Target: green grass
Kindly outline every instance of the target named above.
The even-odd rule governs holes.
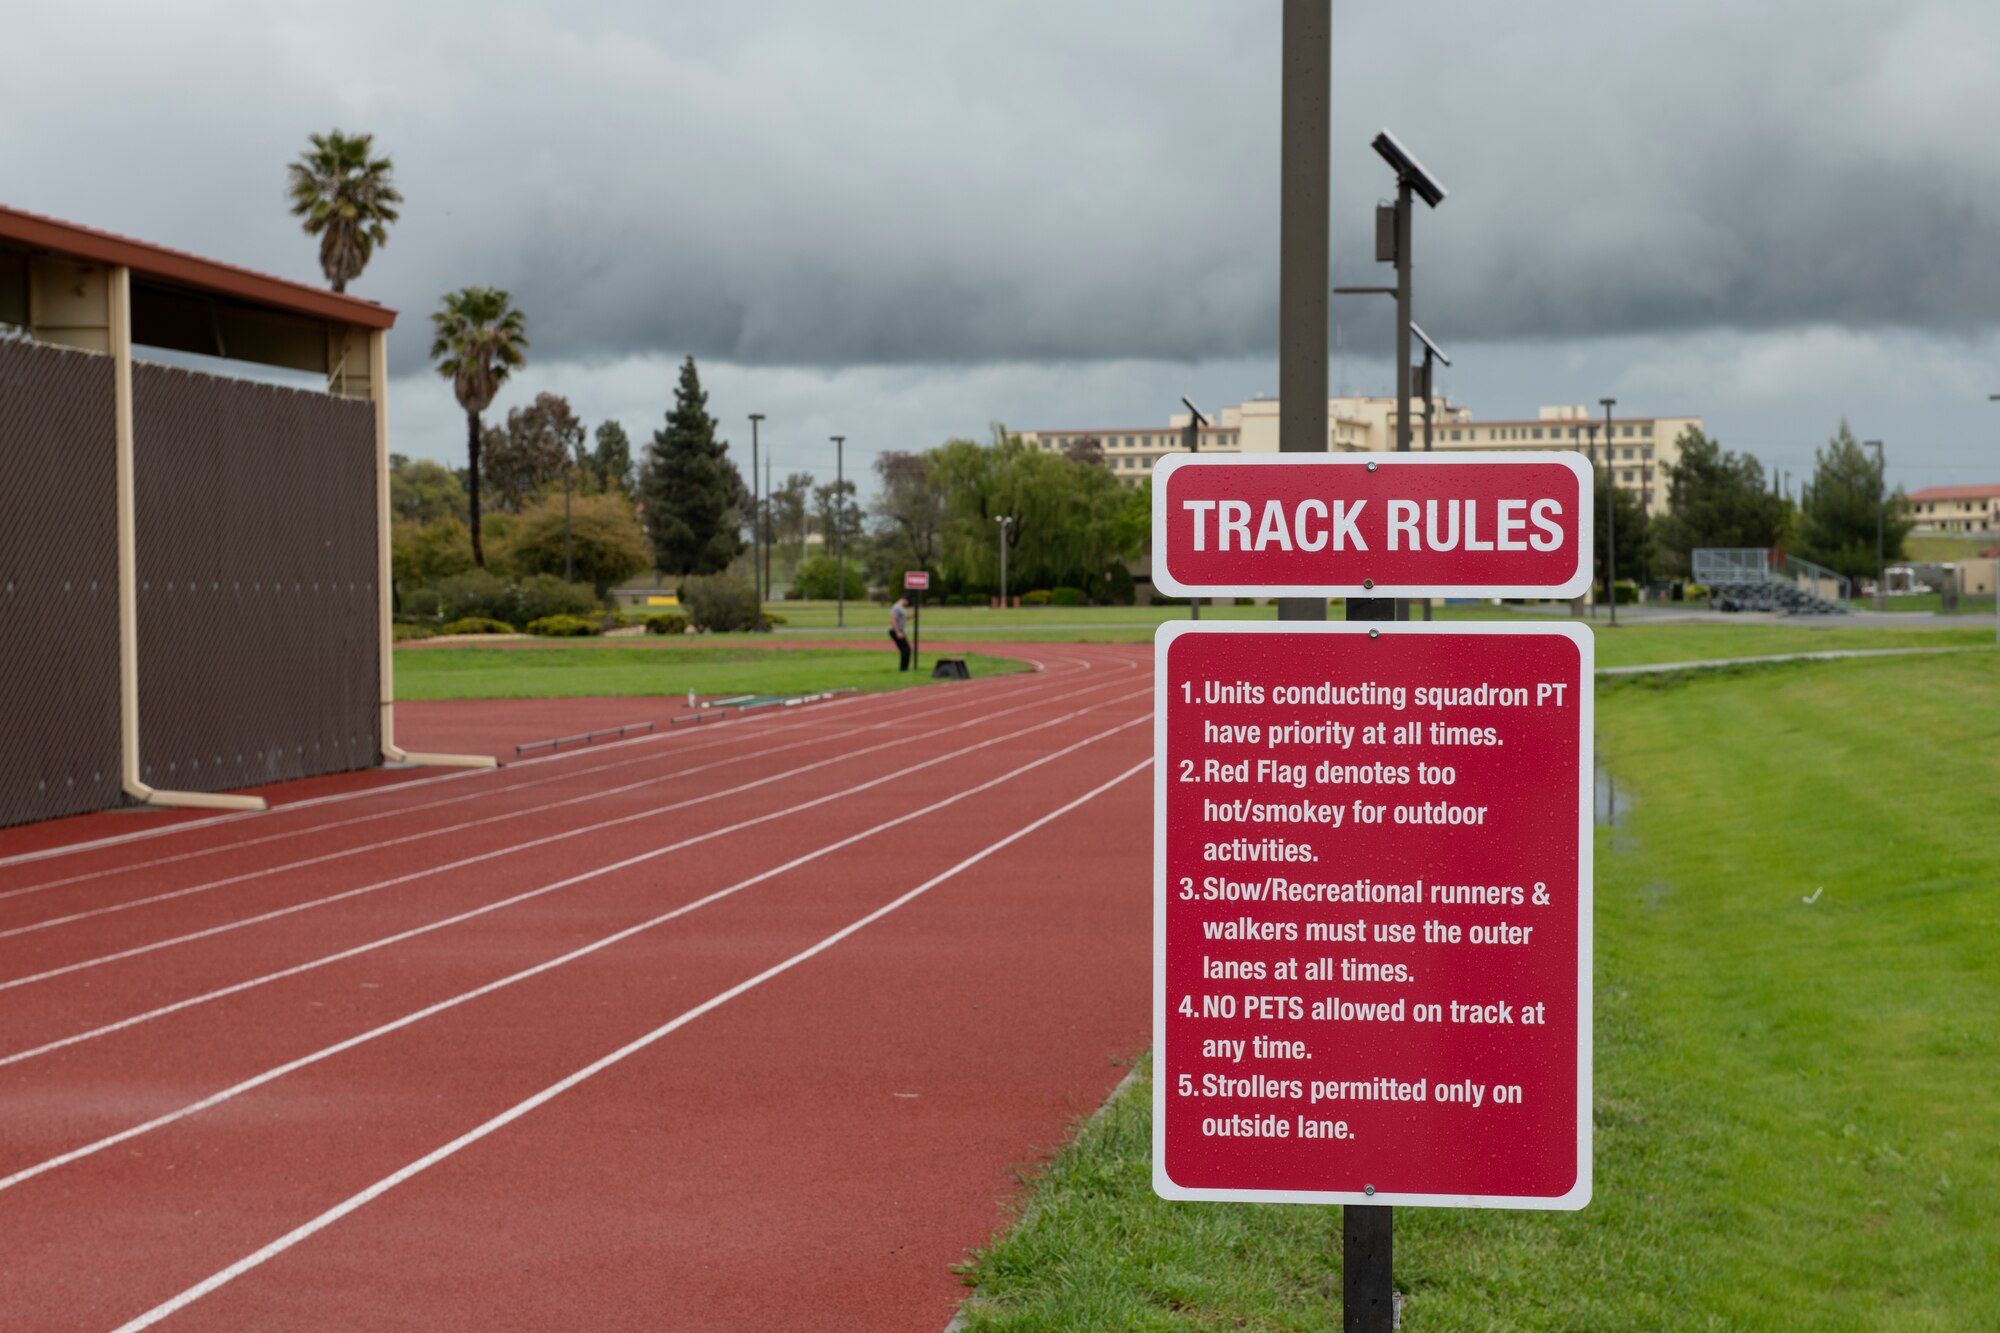
[[[1632,624],[1609,630],[1600,620],[1596,641],[1598,666],[1614,666],[1855,649],[1921,648],[1993,645],[1996,636],[1992,625],[1895,626],[1882,628],[1835,624],[1820,628],[1773,622]]]
[[[846,687],[877,691],[929,683],[927,653],[923,672],[899,673],[896,654],[886,642],[879,648],[781,648],[760,637],[756,644],[736,640],[696,643],[608,643],[405,649],[397,652],[395,666],[397,697],[409,700],[679,695],[794,694]],[[974,678],[1027,670],[1025,661],[973,654],[966,659]]]
[[[1991,541],[1969,536],[1909,534],[1904,538],[1904,550],[1909,561],[1942,563],[1977,557],[1981,549],[1991,545]]]
[[[1577,1215],[1399,1209],[1396,1266],[1410,1330],[1989,1330],[2000,1327],[2000,995],[2000,654],[1817,663],[1611,684],[1599,690],[1599,754],[1632,797],[1623,827],[1598,834],[1595,1200]],[[1147,1165],[1149,1089],[1141,1086],[1084,1129],[1033,1191],[1029,1220],[977,1258],[975,1330],[1301,1330],[1338,1327],[1339,1212],[1335,1209],[1164,1203],[1151,1195]]]

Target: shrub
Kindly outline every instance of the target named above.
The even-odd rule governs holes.
[[[442,596],[435,587],[414,589],[401,595],[402,613],[413,618],[436,619],[442,608]]]
[[[767,625],[772,626],[787,624],[789,620],[786,616],[772,612],[766,611],[763,618]]]
[[[679,597],[697,629],[713,632],[755,631],[764,628],[755,589],[748,579],[727,574],[688,577]]]
[[[469,616],[453,620],[440,627],[438,633],[444,635],[512,634],[516,632],[512,624],[493,618],[477,616]]]
[[[1638,587],[1636,581],[1620,579],[1616,581],[1613,586],[1615,601],[1620,604],[1635,603],[1638,599]]]
[[[553,616],[594,617],[601,611],[601,602],[591,585],[581,583],[567,583],[555,575],[537,574],[523,579],[515,588],[516,623],[523,623]]]
[[[392,626],[393,642],[427,639],[434,636],[437,632],[432,626],[398,623]]]
[[[527,633],[539,636],[556,637],[576,637],[596,635],[602,633],[603,627],[600,620],[569,615],[552,615],[539,618],[529,623],[525,627]]]
[[[474,569],[442,579],[437,588],[441,598],[440,614],[449,621],[470,618],[504,619],[514,613],[510,584],[487,570]]]
[[[1021,595],[1020,599],[1022,607],[1035,606],[1048,606],[1053,598],[1050,590],[1042,589],[1028,591]]]
[[[689,623],[686,616],[676,613],[666,613],[647,617],[644,621],[647,634],[668,635],[676,635],[685,633]]]
[[[793,588],[796,597],[813,600],[833,600],[839,595],[841,582],[839,562],[831,556],[817,554],[802,562],[794,579]],[[866,595],[866,584],[857,561],[849,561],[846,568],[845,595],[848,600],[863,600]]]
[[[1707,600],[1710,595],[1709,589],[1703,585],[1691,582],[1683,586],[1683,597],[1687,600]]]
[[[1071,607],[1079,607],[1087,604],[1083,590],[1072,587],[1057,587],[1049,592],[1049,603],[1056,606]]]

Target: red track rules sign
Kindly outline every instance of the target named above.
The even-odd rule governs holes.
[[[1156,639],[1154,1081],[1154,1188],[1168,1199],[1578,1209],[1590,1199],[1592,637],[1575,624],[1240,623],[1165,624]]]
[[[929,576],[927,571],[910,570],[905,572],[903,582],[905,590],[913,591],[918,590],[929,590]]]
[[[1448,453],[1195,455],[1164,458],[1154,470],[1153,584],[1175,596],[1422,596],[1571,597],[1581,595],[1591,583],[1591,471],[1577,453],[1552,451],[1497,454]]]

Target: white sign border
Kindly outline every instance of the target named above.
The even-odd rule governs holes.
[[[1184,454],[1162,457],[1153,470],[1152,540],[1154,588],[1169,595],[1185,597],[1234,596],[1324,597],[1433,597],[1437,596],[1574,598],[1587,592],[1593,581],[1595,479],[1589,464],[1579,453],[1563,450],[1495,452],[1447,451],[1335,454],[1328,453]],[[1187,584],[1173,576],[1169,564],[1165,502],[1168,479],[1179,469],[1194,467],[1330,465],[1393,468],[1432,464],[1468,464],[1491,465],[1554,464],[1564,466],[1578,479],[1580,502],[1578,561],[1571,575],[1558,585],[1441,584],[1364,586],[1339,584],[1281,585]]]
[[[1154,765],[1153,1095],[1152,1172],[1154,1193],[1168,1200],[1577,1211],[1588,1205],[1592,1194],[1593,836],[1594,639],[1589,628],[1572,623],[1518,624],[1486,622],[1455,624],[1348,621],[1318,622],[1179,622],[1162,623],[1155,636]],[[1516,1196],[1337,1191],[1186,1188],[1173,1181],[1164,1168],[1167,1083],[1166,1046],[1166,850],[1168,654],[1175,640],[1187,634],[1366,634],[1379,631],[1380,635],[1560,635],[1577,644],[1581,661],[1578,762],[1578,886],[1576,1182],[1561,1196]]]

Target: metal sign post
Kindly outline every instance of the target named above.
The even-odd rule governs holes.
[[[929,575],[927,571],[906,571],[904,575],[904,589],[917,593],[912,626],[912,670],[920,670],[921,636],[921,613],[924,595],[929,586]]]

